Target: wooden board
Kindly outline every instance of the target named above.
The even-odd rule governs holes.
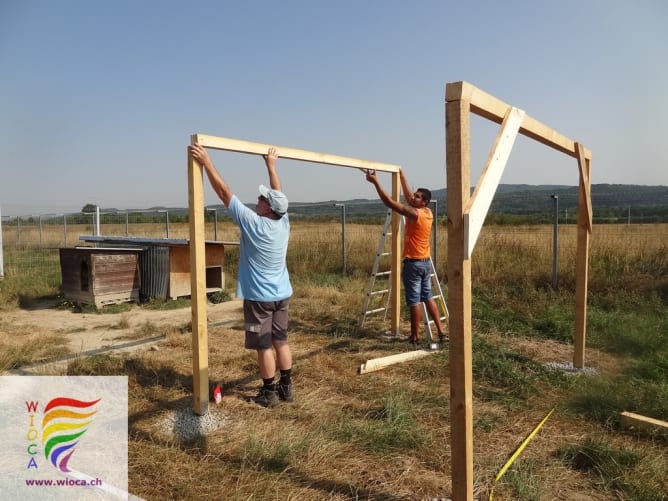
[[[663,421],[629,412],[621,412],[621,423],[625,426],[639,429],[653,433],[655,432],[668,433],[668,422]]]
[[[191,277],[192,342],[193,364],[193,412],[198,415],[205,415],[208,411],[209,396],[208,345],[208,336],[206,312],[205,253],[204,199],[203,188],[203,168],[188,154],[188,187],[190,246],[189,250]],[[193,135],[190,143],[196,143]]]
[[[371,169],[389,172],[400,172],[400,166],[396,165],[325,153],[321,153],[288,147],[267,144],[201,134],[196,134],[192,136],[196,143],[208,148],[252,154],[265,155],[270,147],[275,147],[279,157],[295,160],[361,169]]]
[[[482,211],[473,211],[469,197],[470,187],[470,113],[476,114],[499,124],[504,123],[511,106],[466,82],[462,81],[446,84],[446,154],[448,249],[448,262],[450,318],[451,431],[452,499],[472,501],[473,497],[472,383],[471,348],[471,251],[478,233],[477,225],[483,222]],[[584,365],[589,238],[591,233],[591,214],[590,172],[591,152],[577,143],[525,114],[519,128],[519,133],[577,159],[580,171],[576,276],[576,326],[574,366],[580,368]],[[493,193],[487,186],[482,198],[486,201]],[[500,163],[493,166],[495,176],[500,173]]]
[[[470,112],[488,119],[494,122],[501,124],[510,105],[465,81],[448,83],[446,87],[446,102],[464,100],[470,103]],[[554,149],[573,157],[577,156],[574,141],[527,115],[525,115],[519,133]],[[585,158],[591,158],[591,152],[584,147],[583,151]]]
[[[358,374],[365,374],[383,369],[391,365],[421,358],[434,353],[438,353],[438,350],[430,350],[422,349],[378,358],[369,360],[362,364],[358,370]]]

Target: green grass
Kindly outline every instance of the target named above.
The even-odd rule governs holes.
[[[532,458],[527,460],[519,461],[513,464],[502,477],[501,482],[510,485],[514,493],[514,499],[525,501],[540,501],[543,483],[540,475],[537,471],[537,466]]]
[[[548,369],[525,356],[487,341],[484,337],[478,335],[473,338],[473,377],[476,383],[474,387],[474,395],[482,400],[495,401],[499,402],[510,408],[515,408],[525,406],[528,400],[540,394],[543,386],[566,387],[569,383],[568,378],[559,372]]]
[[[629,447],[613,447],[606,439],[587,437],[582,442],[563,449],[557,452],[564,464],[573,469],[585,473],[599,489],[616,497],[615,493],[623,492],[626,499],[650,501],[666,500],[665,483],[665,474],[668,463],[665,458],[657,459],[644,451]]]
[[[386,395],[381,404],[366,411],[364,415],[347,414],[343,413],[340,420],[334,428],[333,433],[337,440],[357,444],[368,452],[381,455],[386,453],[410,450],[420,448],[427,441],[427,436],[421,429],[414,415],[414,403],[411,396],[406,390],[399,388],[391,391]]]
[[[560,274],[560,290],[549,288],[549,247],[540,242],[519,242],[517,234],[480,241],[473,264],[473,352],[474,430],[494,445],[478,442],[477,454],[511,453],[518,437],[508,431],[510,421],[518,416],[528,422],[545,414],[544,406],[559,406],[544,430],[551,429],[553,441],[547,445],[560,467],[575,470],[583,492],[616,499],[643,500],[667,499],[668,438],[621,429],[618,414],[626,410],[663,420],[668,419],[668,260],[665,243],[632,249],[623,232],[605,248],[592,247],[587,317],[587,348],[619,364],[603,367],[601,374],[570,376],[547,369],[521,348],[524,341],[540,350],[541,342],[572,344],[574,333],[574,272],[570,267]],[[147,499],[196,497],[212,476],[216,493],[222,470],[244,485],[233,492],[240,499],[275,497],[277,492],[299,499],[298,490],[283,491],[285,479],[295,472],[314,478],[329,478],[329,473],[343,471],[341,487],[328,483],[329,492],[360,492],[364,498],[391,496],[394,487],[379,487],[345,470],[353,464],[352,455],[375,466],[384,462],[388,478],[394,478],[397,458],[414,460],[420,473],[429,467],[442,478],[449,419],[449,355],[447,350],[379,374],[359,377],[345,375],[356,367],[349,359],[366,353],[395,353],[400,345],[374,340],[375,328],[358,332],[355,326],[375,248],[376,228],[370,227],[348,245],[357,250],[349,256],[348,276],[341,276],[340,233],[323,228],[306,232],[290,244],[288,258],[295,294],[291,308],[291,331],[320,342],[296,356],[296,381],[303,381],[305,403],[282,409],[277,420],[256,412],[245,417],[237,406],[224,410],[243,421],[241,440],[232,443],[232,432],[221,434],[223,444],[166,445],[139,431],[136,422],[131,423],[132,483],[145,489]],[[179,359],[127,358],[101,355],[73,360],[68,374],[130,375],[133,405],[145,405],[147,413],[190,399],[191,382],[188,369],[175,368],[188,357],[187,349]],[[534,459],[539,453],[531,444],[500,481],[515,499],[536,500],[558,495],[550,483],[550,458]],[[12,269],[0,284],[0,311],[30,305],[42,298],[58,299],[59,276],[40,272],[31,277]],[[39,359],[40,341],[26,339],[24,343],[0,346],[0,368],[15,367]],[[245,354],[218,371],[239,370],[239,381],[256,369],[255,359]],[[138,307],[160,310],[191,307],[188,299],[149,302]],[[226,276],[234,279],[237,249],[226,254]],[[159,334],[149,321],[130,335],[144,337]],[[491,478],[484,458],[476,456],[478,478]],[[113,327],[124,330],[130,326],[126,316]],[[125,314],[125,305],[100,311]],[[505,433],[509,435],[496,451],[496,440]],[[402,306],[402,322],[407,322],[407,311]],[[272,435],[263,427],[276,426]],[[212,359],[222,353],[212,349]],[[371,470],[361,463],[358,470]]]

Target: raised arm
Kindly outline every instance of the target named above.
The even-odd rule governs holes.
[[[403,170],[400,170],[400,178],[404,197],[407,203],[410,203],[413,198],[413,193],[407,180],[404,174]]]
[[[396,212],[412,219],[417,219],[417,211],[413,207],[401,204],[400,202],[394,200],[387,194],[378,181],[375,171],[369,169],[366,173],[366,180],[373,184],[382,202],[389,208]]]
[[[206,173],[212,187],[215,192],[227,207],[228,207],[233,194],[228,185],[220,175],[210,158],[206,149],[198,144],[193,144],[188,147],[190,153],[195,160],[202,165]]]
[[[282,191],[280,179],[277,172],[276,167],[276,163],[278,156],[275,148],[271,147],[268,151],[268,155],[263,155],[264,160],[268,171],[270,187],[275,190]]]

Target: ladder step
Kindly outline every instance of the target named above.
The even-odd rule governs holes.
[[[374,309],[372,310],[368,310],[366,313],[365,311],[365,315],[367,315],[384,311],[388,308],[382,307],[380,308]]]
[[[389,289],[383,289],[385,290],[372,291],[367,294],[369,296],[384,294],[389,292]]]
[[[375,276],[387,276],[391,274],[391,271],[386,271],[384,272],[379,272],[374,275]]]

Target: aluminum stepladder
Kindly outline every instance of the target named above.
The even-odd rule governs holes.
[[[429,260],[431,269],[430,274],[432,294],[432,298],[435,302],[439,313],[439,318],[443,327],[447,327],[449,320],[449,314],[440,282],[438,278],[432,258],[430,256]],[[434,340],[434,334],[439,334],[433,332],[432,327],[435,327],[435,321],[430,318],[425,304],[423,301],[422,306],[423,319],[425,323],[425,328],[429,337],[431,348],[435,348],[439,345],[434,344],[443,341],[439,339]]]
[[[375,258],[358,326],[363,327],[367,317],[374,314],[383,313],[383,320],[386,319],[391,293],[390,281],[384,282],[383,286],[379,288],[376,279],[381,278],[389,279],[392,270],[385,269],[380,271],[382,260],[392,254],[386,250],[387,237],[392,235],[391,229],[392,211],[388,210]],[[432,296],[436,304],[440,321],[445,328],[448,324],[449,314],[440,282],[431,256],[429,259]],[[434,331],[435,323],[429,315],[425,303],[421,303],[423,318],[431,347],[436,349],[435,343],[441,339],[436,340]],[[402,216],[400,232],[404,230],[405,220]]]
[[[363,327],[368,316],[383,313],[383,320],[387,319],[387,313],[391,295],[391,283],[390,279],[391,273],[391,269],[381,269],[381,267],[389,268],[389,263],[382,263],[383,261],[387,262],[392,253],[386,250],[386,244],[387,238],[392,236],[391,228],[392,216],[392,210],[388,209],[382,232],[377,249],[375,258],[358,324],[359,328]],[[378,278],[383,279],[380,286],[377,282]]]

